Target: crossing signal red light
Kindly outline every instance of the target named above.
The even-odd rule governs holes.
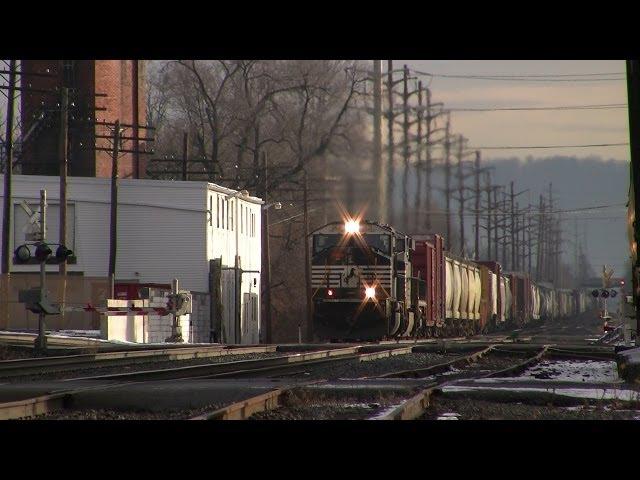
[[[57,248],[56,253],[56,259],[60,261],[66,261],[67,258],[73,255],[73,251],[69,249],[65,246],[61,245]]]
[[[51,248],[45,243],[39,243],[36,248],[35,255],[36,259],[40,262],[44,262],[45,261],[51,256],[52,252]]]
[[[27,245],[22,245],[15,249],[14,254],[16,264],[24,264],[28,263],[31,258],[31,254],[29,249]]]

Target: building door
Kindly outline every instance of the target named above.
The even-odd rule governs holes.
[[[258,304],[258,295],[255,293],[244,293],[243,297],[242,334],[242,344],[255,344],[259,343]]]

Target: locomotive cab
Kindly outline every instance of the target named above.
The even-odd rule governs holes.
[[[407,247],[411,247],[412,240],[388,226],[372,222],[361,222],[353,220],[328,224],[312,233],[311,261],[314,335],[318,340],[375,340],[396,335],[407,328],[406,300],[411,291],[408,285],[406,272],[410,267],[410,256]]]

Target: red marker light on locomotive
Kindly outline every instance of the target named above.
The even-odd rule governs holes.
[[[329,296],[333,296],[333,292],[334,294],[333,290],[329,289],[327,291],[327,295]]]

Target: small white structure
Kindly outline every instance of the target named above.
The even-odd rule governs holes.
[[[118,183],[118,208],[116,282],[170,283],[172,278],[179,278],[181,288],[209,298],[208,305],[192,315],[194,322],[207,315],[207,322],[213,329],[218,323],[223,331],[215,331],[218,340],[227,343],[259,343],[260,333],[261,214],[262,200],[247,194],[202,181],[166,181],[143,179],[120,179]],[[97,277],[108,276],[110,212],[110,178],[69,177],[67,193],[67,246],[74,251],[78,263],[68,265],[68,272]],[[59,242],[59,176],[13,175],[13,226],[11,252],[25,241],[25,231],[29,217],[20,204],[25,201],[33,211],[39,210],[39,191],[46,188],[48,202],[46,239],[51,242]],[[214,259],[221,259],[222,267],[221,295],[222,321],[216,322],[211,293],[211,264]],[[12,272],[37,272],[38,265],[12,265]],[[59,267],[51,264],[46,271],[57,272]],[[0,181],[0,191],[4,199],[3,181]]]

